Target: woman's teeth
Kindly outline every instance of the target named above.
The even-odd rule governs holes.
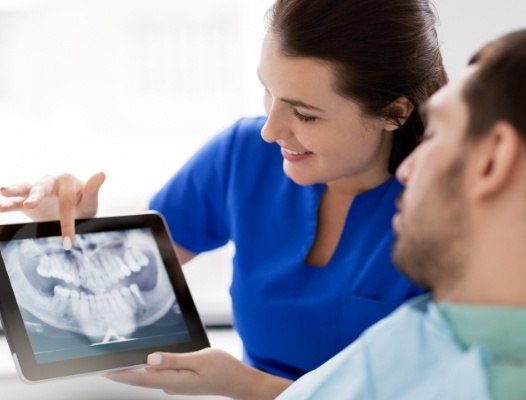
[[[311,152],[306,151],[304,152],[300,152],[294,151],[287,149],[283,148],[284,152],[288,153],[286,154],[297,155],[302,155],[310,153]]]

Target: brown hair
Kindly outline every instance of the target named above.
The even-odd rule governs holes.
[[[423,132],[423,124],[417,108],[448,80],[444,69],[435,27],[437,17],[428,0],[277,0],[269,11],[269,31],[277,35],[283,53],[293,57],[312,57],[328,61],[334,65],[337,79],[335,90],[343,96],[357,101],[367,115],[384,117],[394,120],[400,125],[395,134],[388,168],[392,174],[401,162],[414,148]],[[414,110],[405,122],[399,122],[402,117],[388,106],[401,97],[406,97],[414,106]]]
[[[482,136],[487,133],[493,124],[501,120],[511,123],[522,135],[526,140],[526,118],[525,114],[526,106],[526,29],[509,33],[485,45],[470,59],[469,64],[478,66],[477,68],[464,85],[463,94],[469,109],[469,121],[467,131],[468,137],[475,138]]]

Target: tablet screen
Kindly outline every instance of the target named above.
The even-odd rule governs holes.
[[[142,363],[149,352],[157,350],[188,351],[208,346],[208,342],[191,298],[164,224],[157,213],[131,216],[100,218],[78,221],[75,244],[71,250],[64,251],[57,223],[23,224],[14,228],[0,230],[0,253],[4,269],[9,279],[11,300],[1,293],[2,315],[10,344],[25,378],[29,380],[28,373],[36,380],[66,375],[74,369],[76,374],[125,367],[129,364]],[[16,312],[5,308],[4,303],[18,306]],[[50,373],[49,366],[56,368],[55,373]]]

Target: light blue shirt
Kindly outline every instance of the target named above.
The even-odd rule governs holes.
[[[304,375],[285,391],[278,399],[326,399],[407,400],[411,399],[442,400],[485,400],[491,398],[488,385],[485,367],[484,351],[476,345],[467,348],[458,342],[449,324],[440,311],[436,304],[431,301],[429,296],[425,295],[408,302],[386,318],[367,330],[359,339],[316,370]]]

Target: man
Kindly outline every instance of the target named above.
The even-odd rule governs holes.
[[[162,389],[169,393],[192,394],[214,394],[247,399],[376,399],[526,399],[526,115],[526,29],[504,36],[482,48],[472,59],[465,74],[435,94],[424,110],[428,120],[424,141],[400,166],[396,176],[407,187],[399,203],[399,212],[393,220],[396,237],[394,258],[400,269],[416,282],[428,288],[431,294],[412,300],[365,332],[358,340],[319,368],[293,382],[255,370],[222,351],[211,349],[185,354],[153,353],[148,358],[149,367],[142,371],[124,371],[107,374],[110,379],[135,385]]]
[[[526,74],[526,30],[504,36],[480,50],[471,60],[465,75],[434,95],[426,107],[427,124],[423,142],[398,169],[397,176],[406,187],[393,223],[397,238],[394,248],[395,263],[413,280],[431,290],[432,298],[419,298],[402,307],[387,319],[379,323],[363,335],[360,341],[311,374],[303,377],[284,394],[283,398],[416,399],[526,399]]]

